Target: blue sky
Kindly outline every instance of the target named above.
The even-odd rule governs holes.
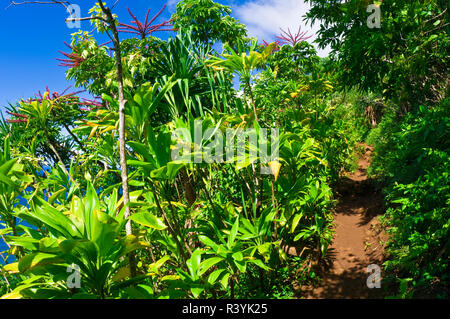
[[[10,1],[6,0],[0,0],[0,108],[6,106],[8,102],[14,103],[22,98],[28,98],[48,86],[50,90],[60,92],[72,84],[65,79],[66,68],[58,66],[56,59],[64,57],[57,50],[69,51],[63,42],[70,42],[70,34],[78,30],[68,28],[64,21],[68,15],[62,6],[50,5],[26,5],[14,6],[5,10]],[[279,27],[296,29],[300,23],[304,26],[301,16],[309,9],[301,0],[215,0],[219,2],[231,6],[233,11],[232,15],[248,26],[249,34],[271,42],[279,32]],[[178,0],[120,0],[114,9],[120,20],[128,23],[130,18],[126,10],[127,5],[141,20],[145,15],[147,8],[152,7],[150,16],[159,11],[166,2],[168,6],[159,19],[168,18],[174,11]],[[94,4],[95,0],[74,0],[71,2],[80,6],[82,16],[87,16],[88,11]],[[81,29],[91,31],[90,22],[82,22]],[[164,32],[155,35],[166,38],[170,35]],[[317,28],[307,28],[312,35]],[[321,56],[326,55],[326,51],[321,51]],[[78,90],[73,85],[70,91]],[[108,0],[108,5],[114,1]]]

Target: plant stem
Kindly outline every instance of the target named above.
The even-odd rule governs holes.
[[[57,151],[47,132],[48,131],[45,131],[45,135],[48,142],[50,148],[55,155],[58,160],[61,164],[63,170],[73,184],[76,184],[75,180],[72,177],[66,167],[60,155]]]
[[[173,238],[184,261],[188,259],[186,254],[180,242],[179,241],[177,234],[172,224],[167,217],[166,213],[164,211],[160,205],[154,186],[152,184],[152,191],[157,208],[163,217],[164,219],[167,224],[169,233],[171,234]]]
[[[67,131],[72,137],[75,141],[80,147],[83,151],[86,151],[86,149],[82,143],[78,138],[71,130],[68,125],[65,124],[67,123],[63,123],[64,128],[67,130]]]
[[[120,161],[122,185],[123,197],[123,203],[125,207],[124,218],[128,218],[130,215],[130,209],[128,204],[130,200],[129,196],[128,179],[126,157],[125,140],[125,108],[126,100],[124,99],[123,78],[123,69],[121,60],[120,41],[114,18],[109,8],[105,7],[102,1],[98,1],[98,3],[103,12],[106,16],[106,20],[108,21],[109,27],[113,35],[112,39],[114,47],[116,62],[115,60],[116,68],[116,72],[118,87],[119,117],[119,145]],[[136,266],[134,253],[130,252],[129,257],[131,277],[136,276]],[[131,220],[128,220],[126,226],[126,235],[132,235],[132,229]]]
[[[256,122],[259,122],[258,118],[257,113],[255,102],[252,90],[250,82],[250,79],[247,79],[247,85],[250,97],[250,99],[253,109],[255,117]]]

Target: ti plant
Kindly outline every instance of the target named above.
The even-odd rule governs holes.
[[[97,297],[104,298],[113,294],[119,281],[130,275],[130,270],[126,259],[121,258],[132,251],[142,248],[147,245],[133,235],[122,236],[122,231],[127,220],[124,217],[123,200],[118,201],[118,193],[116,189],[104,202],[100,201],[94,188],[91,184],[83,198],[73,196],[69,206],[54,206],[40,198],[38,189],[29,197],[30,208],[24,207],[15,214],[43,231],[39,232],[32,228],[25,228],[22,235],[5,236],[7,242],[23,249],[25,253],[17,262],[6,265],[3,269],[10,273],[33,275],[30,279],[21,284],[2,298],[93,298]],[[69,276],[72,271],[78,271],[80,278],[71,282]],[[119,286],[124,286],[123,281]],[[133,283],[138,279],[134,278]]]
[[[245,52],[244,44],[240,41],[239,43],[237,52],[229,46],[225,45],[225,50],[230,53],[224,53],[221,55],[225,58],[216,57],[212,57],[206,62],[211,66],[219,70],[227,70],[228,72],[235,73],[241,78],[245,85],[246,91],[248,93],[256,121],[258,121],[258,116],[255,101],[252,90],[251,82],[251,78],[253,74],[253,71],[263,67],[266,60],[273,51],[276,45],[275,43],[272,43],[266,47],[262,53],[256,52],[255,50],[257,45],[256,41],[252,41],[250,47],[250,53]]]

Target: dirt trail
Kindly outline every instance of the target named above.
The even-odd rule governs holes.
[[[368,265],[373,264],[381,265],[383,257],[383,246],[379,243],[386,240],[386,235],[380,229],[380,224],[376,217],[383,213],[383,197],[373,186],[371,181],[367,179],[366,171],[370,164],[370,160],[373,148],[365,144],[361,144],[364,148],[364,153],[359,160],[358,167],[355,173],[348,174],[337,188],[340,195],[339,203],[335,212],[335,233],[334,240],[325,259],[328,265],[319,269],[319,274],[322,280],[317,287],[303,287],[297,292],[298,298],[353,298],[382,298],[382,289],[369,289],[366,284],[367,277],[371,275],[367,271]]]

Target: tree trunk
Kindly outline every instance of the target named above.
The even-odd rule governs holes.
[[[182,181],[184,191],[186,199],[188,203],[189,207],[191,207],[195,201],[196,201],[197,197],[195,190],[192,184],[191,179],[188,174],[186,169],[184,168],[180,170],[180,174]]]
[[[123,71],[121,59],[120,42],[118,32],[115,24],[115,20],[109,8],[105,7],[102,1],[98,1],[98,3],[106,17],[113,36],[112,38],[114,47],[116,62],[116,72],[118,87],[119,117],[119,145],[120,161],[123,197],[123,203],[125,206],[125,210],[124,217],[127,218],[130,216],[130,209],[128,204],[130,200],[129,198],[128,179],[126,158],[125,137],[125,108],[126,100],[124,99],[123,80]],[[131,277],[135,277],[136,273],[135,257],[133,253],[129,254],[130,269]],[[126,235],[132,235],[132,229],[131,220],[128,220],[126,227]]]

